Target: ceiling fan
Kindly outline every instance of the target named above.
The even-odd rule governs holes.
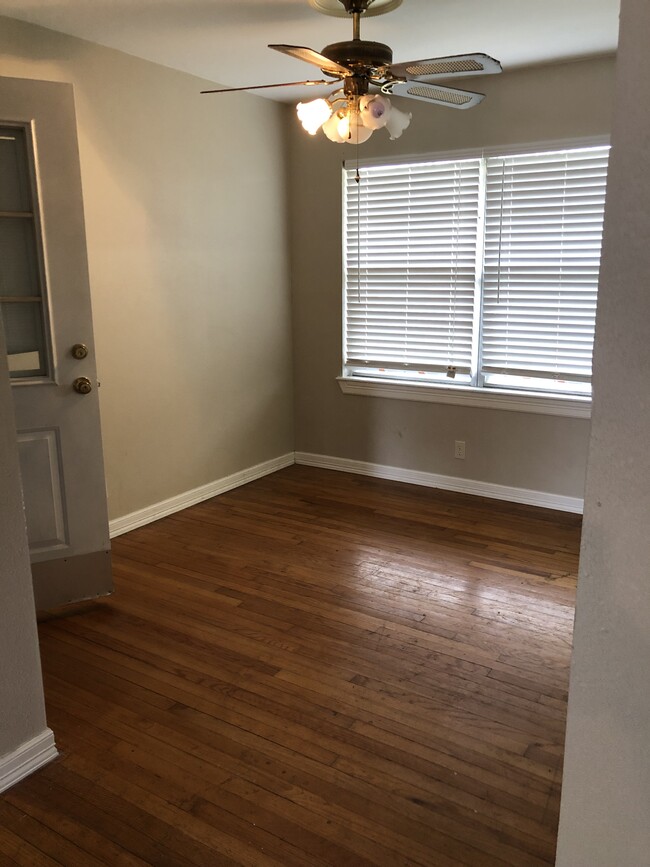
[[[409,124],[411,115],[391,104],[388,95],[395,95],[459,109],[472,108],[483,100],[484,94],[439,84],[440,80],[502,72],[500,62],[482,53],[423,59],[394,64],[392,49],[386,44],[360,39],[360,18],[387,13],[401,5],[402,0],[309,0],[311,6],[324,13],[340,17],[351,16],[353,23],[353,40],[329,44],[320,53],[308,47],[272,43],[269,48],[318,67],[329,78],[321,79],[202,91],[202,93],[220,93],[302,85],[310,86],[343,83],[341,87],[325,98],[297,104],[298,116],[304,128],[313,136],[320,128],[331,141],[358,144],[368,139],[376,129],[386,127],[392,139],[397,138]]]

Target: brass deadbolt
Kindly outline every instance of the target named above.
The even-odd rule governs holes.
[[[75,359],[80,360],[86,358],[88,355],[88,348],[85,344],[81,343],[77,343],[72,347],[71,352],[72,355]]]

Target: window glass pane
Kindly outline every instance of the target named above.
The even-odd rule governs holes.
[[[468,160],[365,167],[357,184],[355,170],[347,170],[345,188],[346,368],[374,370],[388,377],[399,371],[407,378],[422,379],[455,368],[454,373],[470,374],[476,274],[475,261],[478,224],[480,160]]]
[[[32,218],[0,217],[0,296],[40,296],[40,291],[36,247],[34,235],[34,227]]]
[[[50,360],[46,327],[46,308],[40,299],[45,295],[41,277],[41,239],[37,236],[38,214],[33,211],[37,199],[33,189],[28,150],[32,143],[24,129],[0,125],[0,313],[6,333],[9,371],[12,379],[48,375]]]
[[[570,389],[584,393],[583,384],[590,381],[608,159],[608,147],[590,148],[489,158],[487,171],[484,289],[482,319],[482,368],[492,385],[507,384],[519,378],[524,389],[535,383],[548,390],[561,392]]]
[[[45,375],[46,371],[45,363],[46,357],[44,332],[42,318],[42,306],[40,302],[26,302],[22,303],[11,302],[0,305],[5,332],[10,372],[12,378],[24,376],[34,376]]]
[[[24,212],[31,210],[29,174],[26,158],[26,145],[25,134],[22,129],[14,129],[10,127],[0,127],[0,211]]]

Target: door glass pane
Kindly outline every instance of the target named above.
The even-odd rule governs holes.
[[[24,130],[18,128],[0,127],[0,211],[25,212],[31,210],[31,203],[29,175],[26,157],[27,150]]]
[[[48,375],[50,363],[46,308],[43,302],[45,291],[42,279],[42,251],[38,215],[35,210],[37,199],[33,185],[34,180],[30,159],[31,139],[24,128],[0,125],[0,315],[3,321],[6,335],[10,376],[13,380]]]
[[[34,226],[32,218],[0,217],[0,296],[39,296],[40,292],[36,247],[34,235]]]
[[[42,317],[42,306],[40,302],[8,302],[0,305],[5,332],[10,373],[12,378],[45,375],[46,370],[45,363],[46,358],[45,341]]]

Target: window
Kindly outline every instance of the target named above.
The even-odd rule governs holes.
[[[364,166],[357,184],[355,168],[345,168],[344,276],[345,280],[344,377],[448,387],[458,390],[545,395],[588,399],[591,392],[591,364],[609,147],[589,147]]]

